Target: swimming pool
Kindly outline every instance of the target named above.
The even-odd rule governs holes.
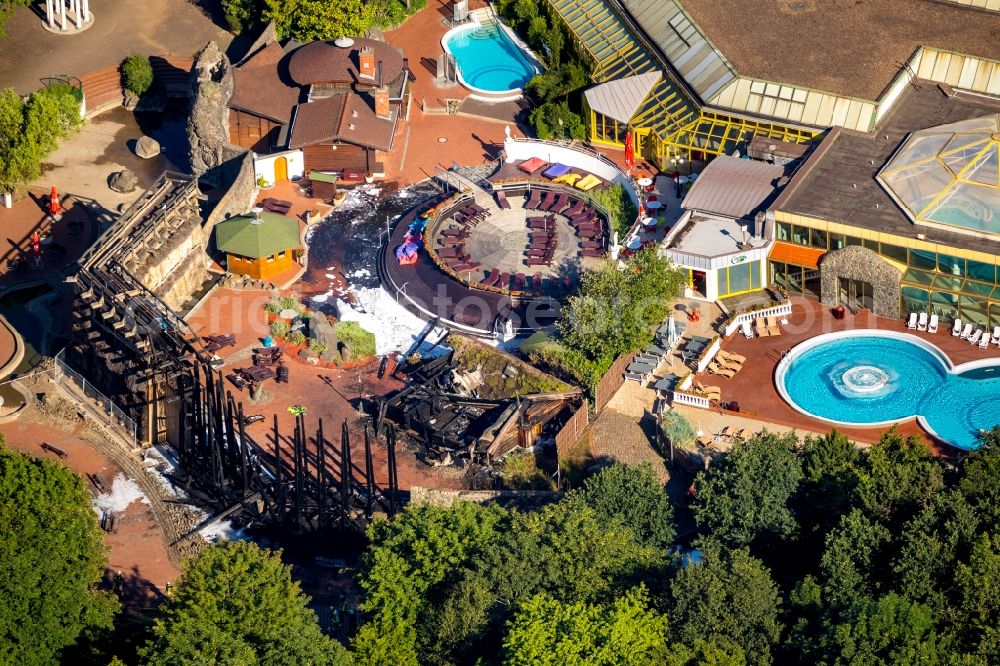
[[[916,416],[922,425],[940,439],[962,449],[976,449],[978,432],[1000,424],[1000,358],[986,359],[954,366],[945,353],[926,340],[907,334],[886,331],[858,330],[820,335],[793,348],[777,366],[775,378],[779,392],[786,401],[800,412],[834,424],[852,426],[884,426]]]
[[[454,56],[459,72],[459,81],[478,97],[498,101],[501,97],[515,98],[520,96],[522,87],[539,71],[521,48],[515,44],[499,24],[490,22],[481,24],[476,23],[451,30],[442,39],[445,49]]]

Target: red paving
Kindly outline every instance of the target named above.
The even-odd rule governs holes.
[[[306,423],[312,437],[319,420],[323,419],[325,438],[339,445],[341,425],[346,418],[351,428],[352,459],[362,470],[364,447],[357,411],[351,400],[357,400],[359,391],[366,396],[383,395],[403,387],[402,383],[388,377],[377,379],[378,358],[349,368],[330,368],[313,366],[297,355],[298,349],[279,341],[290,376],[290,384],[278,384],[269,379],[263,384],[266,396],[263,402],[251,403],[247,392],[241,391],[227,381],[225,386],[243,406],[245,414],[263,414],[265,421],[247,427],[247,434],[270,453],[273,449],[273,417],[277,414],[284,452],[291,456],[292,448],[290,440],[295,420],[287,409],[295,404],[307,407]],[[262,306],[271,298],[269,292],[219,289],[212,293],[199,310],[187,320],[198,335],[235,333],[238,343],[219,352],[224,361],[247,346],[259,346],[267,333],[266,314]],[[410,454],[398,452],[397,459],[399,485],[404,491],[414,485],[461,488],[459,478],[447,478],[419,462]],[[378,483],[387,485],[386,450],[380,442],[374,442],[375,474]],[[246,359],[227,364],[221,369],[224,375],[230,374],[234,368],[250,366],[252,360]],[[310,440],[309,451],[315,451],[315,443]],[[299,296],[293,289],[282,292]]]
[[[124,576],[129,598],[134,600],[149,599],[163,591],[167,582],[176,580],[179,573],[169,562],[163,533],[148,505],[135,501],[120,515],[115,533],[105,533],[105,542],[109,548],[106,575],[109,579],[119,572]],[[50,443],[69,454],[62,462],[69,468],[80,475],[97,474],[109,485],[121,471],[89,443],[73,434],[22,420],[0,425],[0,430],[10,448],[36,456],[60,461],[55,455],[43,451],[40,447],[42,442]],[[93,489],[88,482],[88,491]]]
[[[696,377],[702,384],[720,386],[724,402],[736,400],[742,409],[739,415],[815,432],[830,432],[830,424],[803,415],[792,408],[778,395],[773,376],[777,362],[786,351],[797,344],[822,333],[867,328],[909,332],[925,339],[942,349],[955,364],[995,356],[995,350],[987,352],[972,346],[967,342],[951,336],[949,326],[943,323],[936,334],[908,331],[904,321],[874,316],[866,310],[854,316],[848,312],[844,320],[834,319],[830,308],[812,299],[792,297],[793,311],[788,324],[781,326],[782,336],[747,339],[738,331],[723,341],[722,349],[748,357],[743,367],[731,380],[704,372]],[[836,427],[858,442],[875,443],[886,429]],[[919,426],[915,418],[899,423],[898,429],[905,435],[918,434],[940,447],[941,452],[949,453],[953,450],[939,442]]]

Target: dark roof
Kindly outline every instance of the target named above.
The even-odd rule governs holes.
[[[1000,13],[980,10],[956,3],[930,0],[742,0],[678,0],[740,75],[796,85],[867,100],[876,100],[919,46],[926,46],[1000,61]]]
[[[702,171],[681,203],[683,208],[715,214],[736,219],[752,218],[755,212],[765,210],[778,194],[778,180],[786,174],[784,166],[724,155],[716,158]]]
[[[1000,99],[977,95],[958,93],[950,97],[936,84],[917,80],[917,87],[908,86],[872,135],[841,128],[833,128],[799,169],[772,206],[774,210],[817,218],[908,238],[922,232],[928,242],[984,252],[1000,253],[1000,241],[940,229],[923,225],[915,226],[874,178],[910,132],[1000,111]]]
[[[351,92],[343,92],[297,106],[287,147],[292,149],[319,143],[343,142],[386,151],[391,148],[395,126],[395,109],[391,118],[378,118],[364,96]]]
[[[254,215],[234,216],[216,225],[215,230],[217,248],[221,251],[255,259],[270,256],[282,251],[300,247],[300,232],[298,220],[266,211],[259,213],[260,220],[257,224]]]
[[[234,91],[228,103],[229,107],[265,117],[284,124],[290,122],[292,110],[299,101],[300,90],[288,77],[281,62],[285,54],[279,44],[272,41],[254,54],[233,70],[234,82]]]
[[[374,50],[376,63],[382,61],[382,80],[387,84],[397,78],[403,72],[403,56],[398,50],[386,43],[377,40],[357,38],[352,46],[345,48],[338,47],[331,41],[317,41],[308,43],[292,52],[288,62],[288,70],[293,80],[302,86],[317,83],[355,83],[363,80],[359,78],[359,52],[361,48],[368,47]]]

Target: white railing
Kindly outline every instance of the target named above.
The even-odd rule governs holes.
[[[736,332],[744,322],[751,322],[760,317],[786,317],[792,313],[792,306],[791,302],[785,302],[768,308],[745,312],[738,315],[726,326],[725,333],[727,337]]]
[[[676,390],[672,392],[672,403],[685,405],[703,409],[709,409],[710,407],[709,399],[705,397],[682,392]]]
[[[718,352],[721,346],[721,338],[716,337],[702,358],[698,361],[697,368],[697,372],[703,372]]]

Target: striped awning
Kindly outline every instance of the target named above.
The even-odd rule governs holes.
[[[818,268],[818,261],[826,252],[826,250],[802,246],[790,243],[780,241],[776,241],[769,255],[769,260],[782,262],[814,269]]]

